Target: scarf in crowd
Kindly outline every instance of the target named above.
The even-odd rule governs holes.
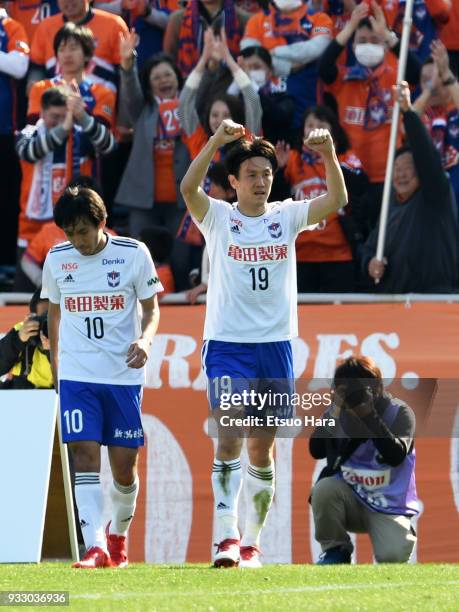
[[[346,71],[344,78],[345,81],[369,81],[369,91],[365,104],[364,129],[370,131],[374,130],[386,123],[389,117],[389,108],[384,99],[383,91],[380,86],[379,78],[384,73],[385,69],[384,65],[380,66],[374,71],[357,63]]]
[[[427,128],[435,145],[441,156],[444,169],[451,168],[459,164],[459,113],[454,104],[450,104],[446,106],[436,107],[427,107],[422,118],[424,124]]]
[[[205,28],[200,10],[199,0],[190,0],[184,11],[179,36],[179,46],[177,62],[180,70],[184,77],[188,76],[197,63],[201,54],[203,47],[203,37]],[[232,0],[223,0],[222,9],[213,20],[221,16],[222,24],[225,29],[228,46],[232,54],[236,56],[239,51],[239,45],[241,37],[239,30],[239,25],[236,13],[235,4]],[[209,23],[208,27],[212,27]]]
[[[272,32],[274,37],[283,37],[287,44],[309,40],[312,32],[312,24],[307,15],[307,5],[305,4],[301,7],[293,12],[293,14],[282,12],[276,5],[271,4],[271,18]],[[303,15],[298,21],[298,12],[301,8]]]
[[[50,152],[34,164],[33,176],[26,207],[26,216],[30,219],[42,221],[51,219],[53,216],[53,189],[52,185],[53,177],[53,167],[54,153]],[[36,125],[36,138],[44,137],[46,130],[43,119],[39,119]]]

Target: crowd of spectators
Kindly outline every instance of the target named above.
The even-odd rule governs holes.
[[[0,241],[0,290],[33,291],[41,282],[41,269],[47,249],[65,238],[52,221],[53,205],[69,181],[87,181],[103,195],[112,231],[144,240],[149,247],[167,292],[183,291],[192,304],[207,288],[208,264],[203,239],[187,212],[178,186],[190,163],[225,118],[244,124],[250,136],[263,136],[275,144],[279,167],[270,199],[316,197],[325,191],[325,172],[321,158],[302,144],[312,128],[327,128],[331,132],[348,189],[349,205],[297,239],[298,283],[299,292],[449,293],[459,291],[458,214],[459,200],[459,3],[451,0],[414,0],[413,19],[405,78],[407,83],[395,90],[405,0],[15,0],[0,3],[0,203],[2,215],[2,237]],[[375,258],[393,107],[397,95],[403,112],[398,133],[384,261]],[[209,195],[231,201],[236,197],[226,178],[224,147],[217,152],[203,187]]]

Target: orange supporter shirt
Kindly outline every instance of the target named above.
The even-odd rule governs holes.
[[[80,150],[74,152],[74,138],[72,133],[60,150],[54,153],[51,174],[52,200],[54,205],[66,185],[73,177],[75,161],[74,156],[78,156],[78,163],[79,173],[85,175],[92,175],[94,161],[86,147],[87,143],[80,139]],[[114,92],[102,84],[93,82],[87,78],[80,85],[80,91],[86,105],[86,112],[112,127],[115,102],[115,96]],[[30,219],[27,215],[27,209],[29,197],[33,181],[36,164],[21,160],[22,179],[21,183],[18,246],[26,246],[43,226],[44,221]],[[63,82],[58,76],[54,78],[37,82],[32,86],[29,97],[28,119],[30,123],[35,123],[39,117],[41,105],[41,97],[46,90]]]
[[[339,213],[333,213],[320,223],[316,229],[301,232],[296,241],[296,248],[297,262],[325,262],[348,261],[352,260],[352,252],[339,221]],[[291,185],[293,198],[297,200],[312,199],[321,195],[327,191],[324,165],[320,158],[313,164],[303,161],[301,152],[292,149],[285,171],[285,177]],[[362,168],[361,163],[353,153],[349,151],[339,157],[339,161],[352,168]]]
[[[29,243],[24,254],[27,258],[38,265],[43,266],[47,254],[50,248],[67,240],[66,236],[63,230],[56,225],[53,220],[40,225],[40,229]]]
[[[457,0],[453,0],[449,20],[443,27],[440,33],[440,37],[442,41],[449,51],[450,50],[459,51],[459,3]]]
[[[155,183],[154,181],[154,198],[155,202],[161,202],[176,203],[177,198],[175,173],[174,168],[174,155],[175,139],[181,135],[181,131],[178,114],[178,108],[179,100],[177,98],[168,100],[158,100],[159,108],[159,117],[156,136],[153,143],[154,150],[153,154]]]
[[[59,8],[56,0],[13,0],[7,3],[7,9],[10,16],[22,24],[30,41],[31,41],[38,26],[43,20],[59,12]]]
[[[288,32],[296,36],[303,35],[303,40],[307,40],[319,36],[325,35],[330,36],[332,32],[332,21],[329,16],[324,13],[319,12],[312,15],[308,15],[308,6],[305,4],[294,11],[288,13],[289,23],[288,28]],[[261,11],[255,14],[248,20],[244,34],[244,39],[257,39],[264,47],[270,51],[277,47],[287,45],[288,41],[286,37],[277,33],[276,17],[277,11],[274,7],[270,7],[270,12],[267,14]],[[311,24],[310,32],[306,31],[303,25],[305,21]]]
[[[92,77],[85,76],[79,86],[80,92],[85,103],[86,111],[91,115],[100,120],[109,127],[113,127],[116,98],[115,93],[108,87],[100,82],[94,81]],[[65,81],[59,76],[36,82],[32,87],[29,94],[29,101],[27,115],[29,122],[36,123],[41,111],[41,100],[43,93],[50,88],[61,85],[65,85]]]
[[[339,67],[338,79],[329,87],[338,102],[340,123],[345,129],[350,139],[352,148],[357,156],[361,161],[370,181],[374,183],[383,182],[385,177],[386,160],[390,134],[391,118],[393,106],[392,97],[392,87],[396,81],[396,72],[393,66],[386,62],[371,72],[369,78],[364,77],[364,72],[357,72],[352,68]],[[402,141],[399,134],[398,147]],[[352,74],[358,75],[352,79]]]
[[[164,289],[160,296],[159,300],[167,294],[175,292],[175,283],[171,267],[169,264],[159,264],[155,263],[155,268],[161,283]]]
[[[119,46],[120,34],[128,31],[127,26],[121,17],[107,12],[95,9],[91,9],[83,21],[78,23],[92,30],[96,43],[95,52],[87,71],[94,74],[96,78],[104,82],[111,87],[115,89],[116,81],[116,67],[120,64]],[[51,77],[60,72],[54,53],[53,42],[57,31],[62,28],[66,21],[62,14],[57,14],[42,21],[37,28],[32,41],[31,54],[31,62],[45,68],[47,77]]]
[[[41,225],[41,229],[34,237],[28,245],[24,255],[30,260],[39,266],[43,267],[48,251],[54,246],[68,240],[63,230],[56,225],[52,220]],[[108,228],[104,228],[106,232],[112,235],[118,235],[114,231]]]

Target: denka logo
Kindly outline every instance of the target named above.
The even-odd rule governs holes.
[[[149,287],[159,282],[159,278],[157,277],[153,277],[147,281],[147,286],[149,286]]]
[[[73,262],[71,263],[63,263],[61,267],[62,271],[72,271],[77,270],[79,266],[77,263]]]
[[[123,264],[125,263],[125,259],[121,258],[110,259],[104,258],[103,257],[102,264],[103,265],[118,265]]]

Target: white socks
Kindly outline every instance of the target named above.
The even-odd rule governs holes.
[[[268,467],[257,467],[249,464],[247,468],[247,473],[244,479],[244,490],[247,507],[246,521],[241,546],[255,546],[259,547],[261,531],[263,527],[274,496],[274,477],[275,471],[273,461]]]
[[[218,542],[227,539],[234,539],[239,540],[240,536],[237,523],[238,522],[237,511],[239,495],[241,490],[242,482],[242,471],[239,459],[227,461],[221,461],[215,458],[212,471],[212,485],[214,496],[217,522]]]
[[[136,506],[136,501],[139,490],[139,480],[137,475],[135,480],[131,485],[125,486],[121,485],[113,480],[110,490],[110,495],[112,502],[112,518],[109,530],[110,534],[126,536],[128,530],[133,518]]]
[[[75,495],[83,538],[87,549],[97,546],[107,552],[105,535],[102,516],[103,510],[103,499],[100,481],[99,473],[95,472],[77,472],[75,475]]]

